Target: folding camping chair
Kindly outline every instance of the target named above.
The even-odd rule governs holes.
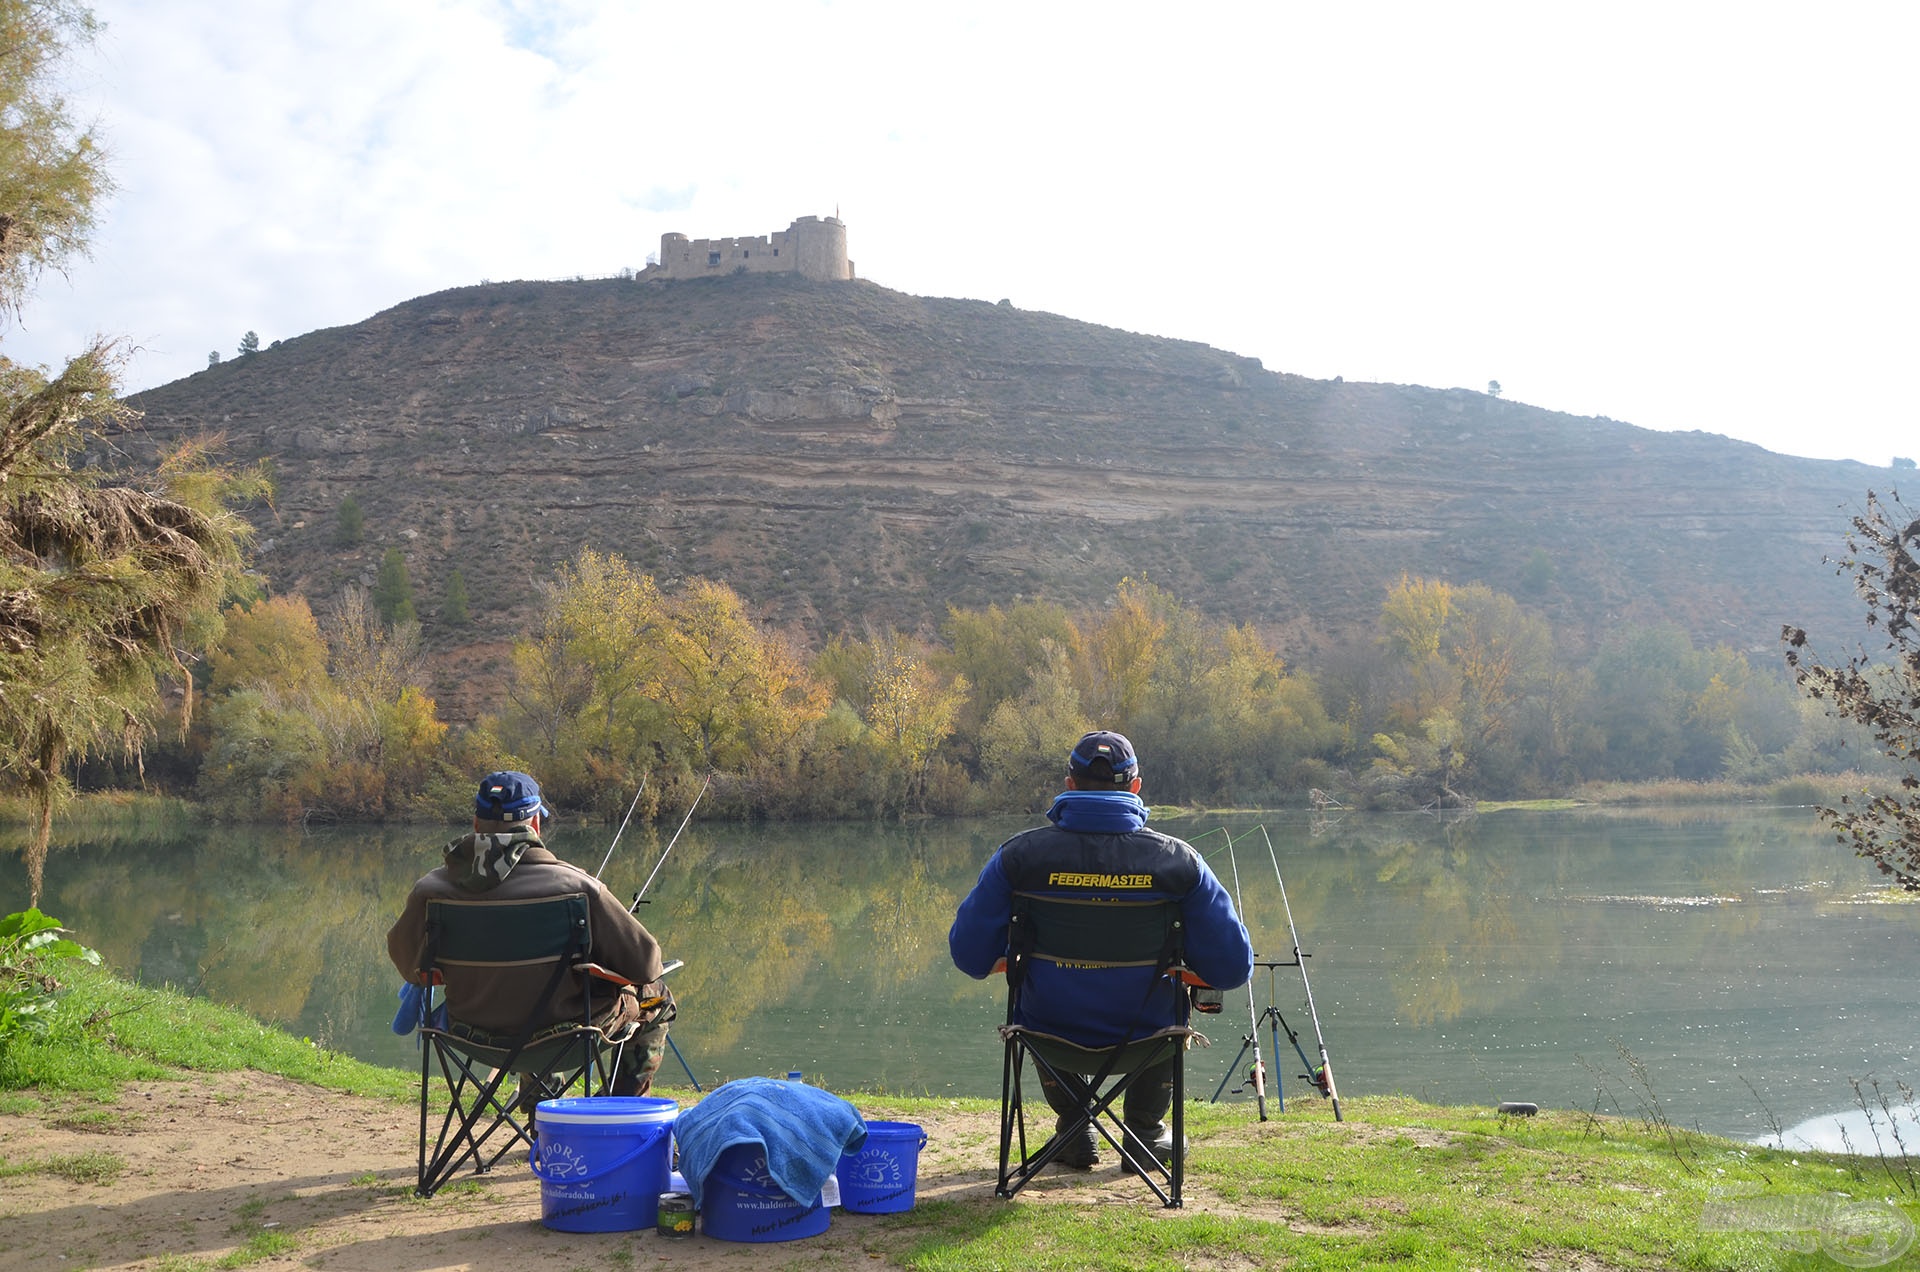
[[[528,1005],[523,1024],[510,1035],[496,1035],[449,1020],[445,1027],[421,1026],[422,1047],[417,1195],[429,1197],[470,1161],[483,1174],[517,1145],[534,1146],[533,1110],[538,1101],[562,1096],[578,1082],[582,1094],[607,1095],[624,1047],[641,1026],[632,1022],[611,1033],[593,1025],[593,984],[604,981],[610,996],[630,982],[586,960],[591,947],[588,898],[577,893],[523,901],[431,899],[427,904],[427,940],[420,976],[422,984],[444,984],[445,972],[552,966],[546,985]],[[582,1018],[539,1027],[565,976],[584,976],[587,990]],[[437,1069],[449,1103],[432,1136],[429,1103]],[[671,998],[641,1001],[656,1015],[671,1008]],[[510,1074],[516,1079],[505,1096],[500,1089]]]
[[[1195,1031],[1189,1027],[1189,983],[1196,983],[1183,965],[1182,923],[1177,903],[1063,899],[1016,893],[1009,933],[1007,1022],[1000,1028],[1004,1050],[998,1196],[1011,1198],[1090,1126],[1129,1163],[1166,1208],[1181,1207],[1184,1166],[1184,1056]],[[1148,967],[1174,980],[1178,1021],[1107,1048],[1091,1048],[1014,1023],[1029,964],[1034,960],[1054,961],[1080,969]],[[1172,1150],[1165,1164],[1121,1118],[1121,1099],[1141,1074],[1172,1059]],[[1080,1105],[1044,1144],[1029,1152],[1022,1087],[1023,1060],[1030,1055],[1038,1072],[1078,1097]],[[1011,1151],[1017,1139],[1018,1162]]]

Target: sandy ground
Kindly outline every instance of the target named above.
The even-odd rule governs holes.
[[[329,1092],[276,1077],[232,1073],[126,1086],[113,1106],[77,1100],[0,1118],[0,1158],[9,1168],[94,1154],[115,1157],[125,1165],[109,1182],[76,1182],[41,1170],[0,1174],[0,1269],[140,1269],[156,1272],[208,1268],[261,1232],[284,1237],[279,1251],[245,1263],[251,1268],[311,1268],[339,1272],[425,1272],[458,1269],[631,1269],[662,1266],[701,1269],[892,1267],[914,1240],[914,1215],[857,1215],[835,1210],[828,1233],[799,1241],[760,1244],[660,1237],[656,1232],[567,1235],[541,1226],[539,1182],[513,1153],[489,1176],[464,1176],[427,1201],[412,1196],[417,1127],[408,1108]],[[919,1156],[916,1201],[943,1198],[1003,1205],[992,1198],[995,1118],[957,1112],[950,1117],[915,1114],[930,1140]],[[1051,1170],[1023,1195],[1034,1199],[1064,1189],[1068,1204],[1153,1206],[1141,1186],[1110,1164],[1091,1173]],[[1188,1211],[1206,1203],[1189,1180]]]

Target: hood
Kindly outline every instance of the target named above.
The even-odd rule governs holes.
[[[543,846],[539,838],[530,831],[519,830],[505,833],[468,834],[447,844],[443,850],[444,866],[452,882],[463,891],[488,892],[506,879],[528,849]]]

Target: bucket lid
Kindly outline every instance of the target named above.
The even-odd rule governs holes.
[[[552,1124],[616,1124],[671,1123],[677,1118],[678,1106],[675,1100],[657,1097],[600,1096],[596,1097],[568,1097],[538,1102],[536,1114],[537,1121]]]

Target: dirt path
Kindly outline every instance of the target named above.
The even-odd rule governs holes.
[[[0,1176],[0,1269],[198,1269],[252,1243],[261,1255],[244,1266],[355,1272],[439,1272],[457,1269],[631,1269],[666,1265],[688,1269],[897,1267],[891,1253],[912,1243],[912,1217],[834,1213],[830,1230],[820,1237],[774,1245],[663,1239],[653,1232],[566,1235],[541,1227],[539,1184],[515,1153],[493,1175],[454,1183],[427,1202],[411,1196],[416,1135],[408,1108],[329,1092],[269,1075],[232,1073],[126,1086],[113,1106],[70,1100],[32,1112],[0,1116],[0,1157],[9,1168],[35,1162],[72,1161],[78,1180],[38,1170]],[[920,1155],[916,1197],[991,1201],[994,1118],[957,1112],[949,1118],[916,1113],[930,1140]],[[1035,1192],[1071,1185],[1080,1204],[1139,1204],[1138,1185],[1112,1169],[1035,1181]],[[90,1181],[86,1163],[125,1163],[109,1179]]]

